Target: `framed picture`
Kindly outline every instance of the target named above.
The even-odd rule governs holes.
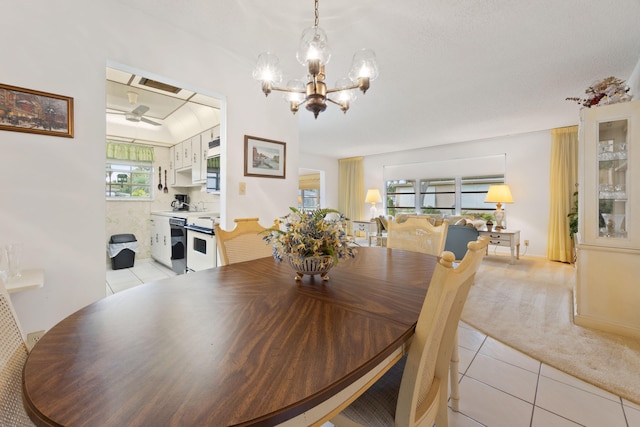
[[[284,179],[286,174],[286,143],[262,138],[245,135],[244,148],[245,159],[244,176],[250,176],[274,178],[280,178]]]
[[[0,130],[14,131],[49,135],[73,138],[73,98],[6,85],[0,83]]]

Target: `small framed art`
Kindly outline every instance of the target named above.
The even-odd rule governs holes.
[[[244,146],[245,161],[244,170],[244,176],[250,176],[274,178],[280,178],[284,179],[286,176],[286,144],[282,142],[245,135]]]

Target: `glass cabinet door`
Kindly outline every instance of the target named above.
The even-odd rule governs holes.
[[[614,121],[598,122],[598,141],[597,152],[598,174],[598,212],[599,236],[608,238],[623,239],[627,237],[626,225],[627,213],[627,187],[628,119],[623,119]]]

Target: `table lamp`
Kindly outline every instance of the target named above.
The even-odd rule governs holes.
[[[495,219],[496,226],[494,228],[497,230],[501,230],[506,228],[503,224],[505,214],[501,206],[502,203],[513,203],[513,199],[508,185],[504,184],[500,184],[498,185],[491,185],[485,198],[485,202],[497,203],[496,208],[493,214]]]
[[[380,192],[378,189],[369,189],[366,195],[365,202],[371,203],[370,215],[372,220],[377,217],[377,210],[374,204],[381,202],[382,200]]]

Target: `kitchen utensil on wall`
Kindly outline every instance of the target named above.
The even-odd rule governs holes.
[[[162,182],[161,168],[159,165],[158,169],[159,173],[159,177],[158,190],[162,190],[163,189]],[[166,170],[165,171],[166,173]]]
[[[164,189],[164,193],[168,193],[167,180],[167,171],[165,168],[165,180]]]

